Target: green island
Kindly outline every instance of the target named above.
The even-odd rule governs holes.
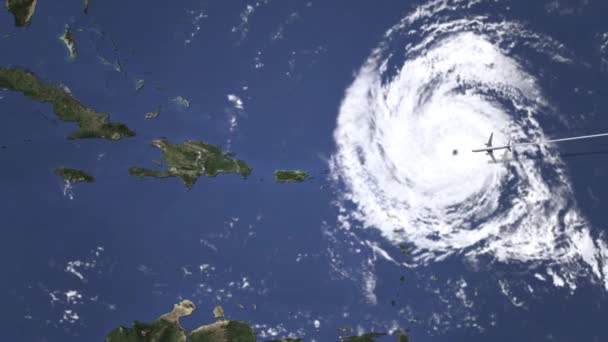
[[[201,326],[188,334],[188,342],[231,342],[233,341],[237,342],[256,342],[256,336],[254,331],[251,326],[241,321],[232,320],[226,321],[225,319],[217,322]]]
[[[79,124],[79,129],[69,135],[68,139],[95,138],[100,138],[116,140],[136,135],[125,124],[109,122],[109,115],[98,112],[81,104],[65,87],[52,85],[41,81],[33,72],[20,68],[10,68],[0,67],[0,88],[5,88],[14,91],[20,92],[24,95],[36,101],[52,104],[54,112],[60,120],[68,122],[75,122]]]
[[[225,320],[223,316],[223,309],[219,306],[214,309],[215,322],[203,325],[189,332],[185,331],[179,322],[179,318],[190,315],[197,309],[193,303],[187,299],[175,304],[172,311],[149,323],[135,321],[130,328],[121,326],[108,333],[105,342],[241,342],[257,342],[256,333],[251,326],[243,321],[233,320]],[[340,337],[339,341],[362,342],[373,342],[375,338],[387,335],[386,333],[370,333],[358,336]],[[397,342],[409,342],[408,335],[403,329],[397,332]],[[268,340],[267,342],[302,342],[302,338],[285,338],[281,339]],[[218,314],[218,307],[222,314]]]
[[[77,53],[75,41],[72,31],[69,25],[65,25],[64,33],[60,36],[60,40],[63,42],[67,49],[70,57],[72,60],[76,58],[77,57]]]
[[[372,332],[357,336],[350,336],[340,337],[340,342],[374,342],[376,337],[382,337],[388,335],[387,333],[376,333]],[[409,337],[408,333],[404,330],[398,330],[396,333],[397,338],[397,342],[409,342]]]
[[[153,119],[158,117],[159,116],[161,111],[161,107],[160,106],[155,110],[157,111],[152,111],[145,114],[144,117],[147,119]]]
[[[221,173],[236,173],[240,174],[245,178],[252,172],[252,168],[247,165],[244,161],[233,159],[234,154],[222,152],[220,147],[196,141],[187,141],[180,143],[172,143],[164,139],[160,139],[152,141],[151,145],[161,149],[163,153],[162,157],[164,162],[168,168],[164,170],[159,171],[138,167],[131,167],[128,172],[132,175],[143,177],[156,177],[161,178],[172,177],[176,177],[180,178],[188,189],[192,188],[199,176],[208,176],[213,177]]]
[[[94,182],[94,177],[80,170],[72,168],[63,167],[54,170],[54,173],[60,176],[65,180],[73,183],[88,182]]]
[[[134,322],[130,328],[120,327],[109,333],[106,338],[106,342],[220,342],[255,342],[256,338],[255,333],[251,326],[241,321],[231,320],[225,320],[221,317],[216,316],[217,321],[209,324],[203,325],[187,333],[181,326],[178,320],[182,317],[190,315],[196,308],[194,304],[187,299],[175,304],[172,311],[159,317],[158,319],[149,323]]]
[[[191,314],[196,309],[195,304],[188,300],[184,300],[174,305],[173,311],[161,316],[156,320],[148,323],[144,323],[136,321],[129,328],[121,326],[109,333],[106,338],[106,342],[142,342],[146,341],[155,342],[185,342],[187,337],[185,332],[179,322],[180,318]]]
[[[143,79],[135,79],[134,81],[135,91],[137,92],[144,88],[145,83],[145,80]]]
[[[399,330],[397,334],[397,342],[409,342],[409,335],[407,331],[403,330]]]
[[[296,182],[302,182],[306,180],[309,176],[305,171],[297,170],[278,170],[274,171],[275,182],[279,183]]]
[[[30,23],[35,11],[36,5],[37,0],[6,0],[6,9],[13,14],[15,21],[15,26],[19,27],[28,26]]]
[[[157,111],[149,112],[144,115],[145,118],[148,119],[153,119],[158,117],[160,113],[160,112],[158,109]]]
[[[358,336],[349,336],[343,337],[342,336],[341,341],[348,342],[374,342],[375,338],[378,337],[386,336],[388,334],[384,333],[375,333],[371,332],[373,333],[368,333]]]

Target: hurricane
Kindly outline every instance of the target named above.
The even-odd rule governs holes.
[[[579,278],[583,277],[608,288],[608,250],[605,237],[594,231],[577,206],[568,172],[556,146],[525,146],[512,152],[496,153],[496,163],[483,153],[472,153],[472,149],[482,147],[492,132],[494,145],[505,145],[508,141],[523,142],[551,139],[543,129],[548,123],[560,123],[562,115],[545,92],[536,68],[538,64],[567,65],[577,62],[568,48],[552,37],[505,15],[493,15],[493,7],[505,5],[482,1],[433,1],[414,9],[386,32],[356,73],[340,105],[334,133],[336,148],[330,162],[331,178],[344,187],[338,202],[344,209],[339,219],[345,227],[359,226],[380,231],[383,237],[394,244],[407,243],[413,247],[416,262],[420,265],[441,261],[454,256],[473,258],[484,256],[501,263],[515,263],[539,269],[544,268],[556,283],[575,287]]]

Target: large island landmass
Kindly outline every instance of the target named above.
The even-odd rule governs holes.
[[[106,342],[184,342],[187,340],[189,342],[256,342],[256,338],[255,333],[251,326],[241,321],[231,320],[220,320],[213,323],[201,326],[188,333],[186,333],[179,323],[180,318],[191,314],[196,308],[194,304],[187,299],[175,304],[172,311],[149,323],[134,322],[130,328],[120,327],[110,332],[106,338]]]
[[[257,342],[255,331],[249,324],[236,320],[224,320],[223,315],[217,315],[214,309],[214,315],[218,320],[212,323],[200,326],[188,333],[183,329],[179,322],[180,317],[191,315],[196,308],[194,304],[187,299],[176,304],[170,313],[162,315],[156,320],[149,323],[134,322],[130,328],[120,327],[112,331],[106,338],[106,342],[232,342]],[[339,341],[364,342],[374,342],[375,338],[387,335],[386,333],[369,333],[358,336],[339,337]],[[409,342],[406,330],[400,330],[396,333],[398,342]],[[302,338],[285,338],[269,340],[266,342],[303,342]]]
[[[135,321],[130,328],[120,326],[120,327],[112,331],[106,338],[106,342],[142,342],[146,341],[155,342],[185,342],[187,337],[185,332],[179,322],[180,318],[191,314],[196,309],[195,304],[188,300],[184,300],[174,305],[173,311],[159,317],[157,320],[149,323],[143,323]]]
[[[376,338],[381,337],[388,335],[387,333],[380,333],[373,332],[355,336],[345,336],[340,338],[340,342],[372,342],[376,341]],[[397,342],[409,342],[409,335],[407,331],[400,329],[395,334],[397,338]]]
[[[188,189],[192,188],[199,176],[208,176],[213,177],[221,173],[236,173],[240,174],[245,178],[252,172],[252,168],[248,166],[243,160],[232,159],[234,154],[222,152],[220,147],[197,141],[187,141],[180,143],[172,143],[164,139],[161,139],[152,141],[151,145],[160,148],[163,153],[162,158],[168,169],[158,171],[134,166],[129,169],[129,174],[142,177],[156,177],[161,178],[172,177],[176,177],[180,178]]]
[[[297,170],[276,170],[274,173],[275,178],[275,182],[279,183],[296,182],[302,182],[306,180],[309,176],[305,171]]]
[[[19,92],[32,99],[41,102],[52,104],[54,112],[60,120],[70,122],[75,122],[79,124],[79,129],[69,135],[68,139],[95,138],[100,138],[116,140],[136,135],[136,134],[125,125],[121,123],[110,122],[108,114],[100,113],[84,105],[62,86],[55,86],[42,81],[33,72],[20,68],[12,68],[0,67],[0,87]]]
[[[6,0],[6,9],[13,14],[15,21],[15,26],[19,27],[28,26],[30,23],[35,11],[36,5],[37,0]]]
[[[251,326],[241,321],[231,320],[223,320],[210,324],[201,326],[192,331],[188,336],[188,342],[230,342],[234,341],[243,342],[256,342],[256,336],[254,331]]]
[[[375,333],[371,332],[373,333],[367,333],[362,335],[356,336],[351,336],[343,337],[342,336],[341,341],[348,342],[374,342],[376,337],[380,337],[388,335],[385,333]]]
[[[81,170],[72,168],[62,167],[63,168],[58,168],[54,170],[54,174],[55,173],[63,178],[63,179],[72,183],[89,182],[94,182],[94,177],[88,174]]]

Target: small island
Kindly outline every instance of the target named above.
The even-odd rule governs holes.
[[[98,112],[81,104],[70,92],[60,85],[56,86],[43,82],[33,73],[27,70],[20,68],[6,68],[0,67],[0,88],[5,88],[9,90],[20,92],[31,99],[41,102],[52,104],[54,112],[60,120],[70,122],[75,122],[79,124],[79,129],[69,135],[68,139],[99,138],[117,140],[136,135],[125,124],[109,122],[109,115]]]
[[[72,168],[63,167],[54,170],[54,173],[60,176],[65,180],[72,183],[89,182],[94,182],[94,177],[84,172],[84,171]]]
[[[160,171],[137,167],[131,167],[128,172],[132,175],[143,177],[156,177],[160,178],[173,177],[179,177],[184,183],[187,189],[191,189],[197,180],[199,176],[206,176],[213,177],[221,173],[236,173],[245,178],[252,172],[252,168],[247,165],[244,161],[233,159],[234,154],[222,152],[220,147],[196,141],[186,141],[178,144],[170,142],[164,139],[161,139],[152,141],[151,145],[161,149],[163,153],[162,157],[164,163],[168,168]]]
[[[157,111],[149,112],[144,115],[145,118],[148,119],[153,119],[158,117],[160,113],[158,110]]]
[[[72,31],[69,25],[65,25],[64,33],[60,36],[60,40],[63,42],[67,49],[70,57],[72,60],[76,58],[77,57],[77,53],[75,41]]]
[[[276,170],[274,173],[275,178],[275,182],[279,183],[296,182],[302,182],[306,180],[309,176],[305,171],[297,170]]]
[[[152,111],[145,114],[144,117],[147,119],[152,119],[157,118],[160,114],[161,110],[160,106],[159,106],[156,111]]]
[[[143,88],[145,84],[145,80],[143,79],[135,79],[134,82],[135,91],[137,92],[143,89]]]
[[[31,20],[34,14],[36,6],[36,0],[6,0],[6,9],[13,14],[15,21],[15,26],[19,27],[28,26],[31,22]]]

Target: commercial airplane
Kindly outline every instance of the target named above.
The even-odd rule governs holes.
[[[512,147],[547,144],[566,141],[586,139],[608,136],[608,133],[595,134],[591,135],[579,136],[566,138],[547,140],[543,141],[531,142],[519,143],[513,144],[511,140],[507,141],[507,145],[499,146],[492,146],[493,133],[492,132],[488,141],[485,145],[485,148],[477,149],[472,150],[472,152],[485,152],[491,157],[494,162],[496,162],[493,152],[496,150],[507,149],[508,151],[512,151]]]
[[[496,161],[493,151],[495,150],[506,149],[511,152],[511,140],[508,141],[507,145],[494,147],[492,146],[493,132],[492,132],[487,143],[485,143],[486,148],[472,150],[472,152],[486,152],[486,154],[490,156],[495,163]]]

